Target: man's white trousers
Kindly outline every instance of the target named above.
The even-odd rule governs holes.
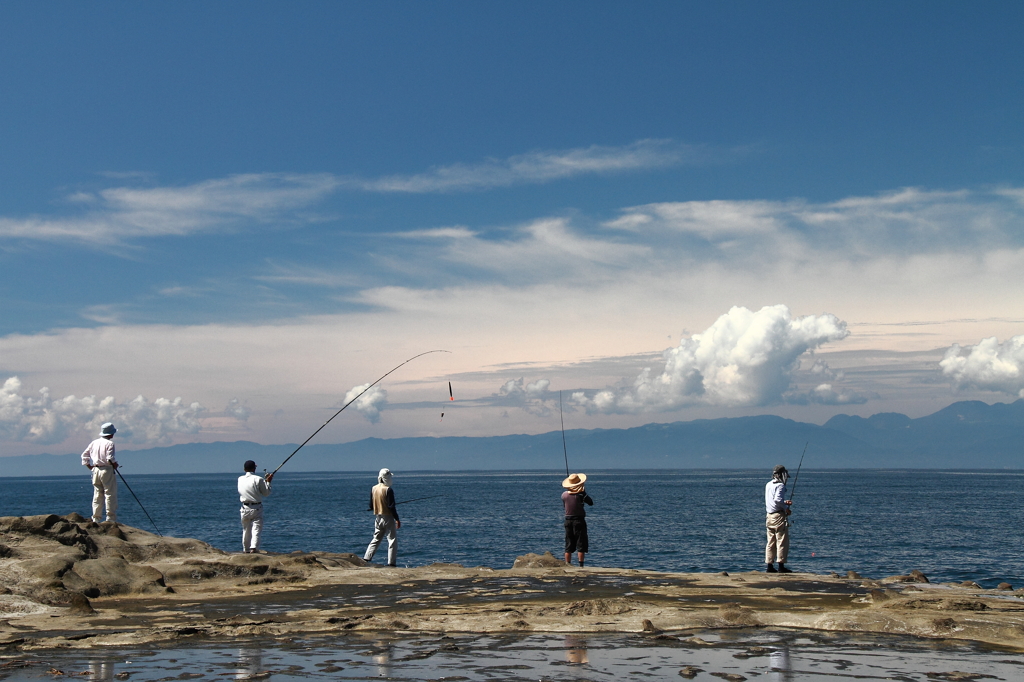
[[[261,539],[261,533],[263,522],[263,509],[262,505],[256,506],[247,506],[243,505],[240,510],[243,531],[242,535],[243,551],[255,550],[259,550]]]
[[[106,521],[117,522],[117,490],[116,473],[111,465],[105,466],[94,466],[91,471],[94,490],[92,509],[92,520],[98,524],[103,520],[104,504],[106,508]]]

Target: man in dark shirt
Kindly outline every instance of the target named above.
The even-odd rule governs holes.
[[[584,566],[585,553],[589,551],[589,543],[584,505],[594,505],[593,501],[585,490],[586,474],[572,474],[563,481],[562,486],[567,489],[561,496],[564,507],[565,549],[565,564],[571,564],[572,553],[576,551],[580,567]]]

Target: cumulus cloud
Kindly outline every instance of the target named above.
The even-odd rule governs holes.
[[[42,444],[59,443],[74,435],[88,435],[97,434],[102,423],[109,421],[116,424],[118,441],[141,444],[168,443],[175,434],[195,434],[201,430],[200,420],[208,411],[198,402],[184,403],[180,397],[173,400],[162,398],[151,401],[141,395],[127,402],[119,402],[113,397],[99,398],[95,396],[54,398],[47,387],[42,388],[36,397],[22,395],[22,384],[18,377],[9,377],[0,389],[0,438],[9,441],[24,441]]]
[[[550,381],[546,379],[542,379],[526,384],[523,377],[506,381],[495,395],[499,404],[517,407],[530,414],[545,417],[551,415],[551,410],[546,403],[552,397],[549,391]]]
[[[370,422],[377,424],[380,420],[380,413],[387,403],[387,392],[378,386],[367,390],[371,383],[367,383],[351,388],[346,395],[343,403],[347,404],[358,396],[364,391],[363,395],[351,405]]]
[[[962,390],[970,388],[999,392],[1024,398],[1024,334],[1013,337],[1001,344],[996,337],[985,338],[975,346],[962,346],[955,344],[948,349],[939,364],[943,375],[949,379],[954,390]]]
[[[682,340],[678,346],[664,352],[665,366],[660,375],[645,367],[630,386],[599,391],[592,395],[582,392],[573,393],[573,401],[590,412],[613,413],[631,413],[674,410],[687,405],[698,404],[721,406],[761,406],[784,401],[792,386],[794,373],[799,367],[800,356],[826,343],[843,339],[849,334],[845,323],[830,313],[793,318],[787,305],[765,306],[756,312],[743,307],[734,307],[703,332]],[[831,385],[823,384],[809,394],[806,400],[839,400],[839,393],[832,397]]]
[[[834,388],[831,383],[822,383],[806,393],[793,392],[787,393],[782,397],[787,403],[803,405],[807,404],[836,405],[862,404],[867,401],[867,397],[844,388]]]
[[[225,415],[233,418],[239,421],[246,422],[251,415],[251,411],[249,408],[236,398],[232,398],[229,402],[224,411]]]

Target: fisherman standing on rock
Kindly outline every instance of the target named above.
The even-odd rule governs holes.
[[[388,566],[395,567],[397,559],[397,531],[401,526],[396,507],[394,492],[391,486],[393,479],[392,471],[383,467],[378,474],[378,484],[371,489],[370,509],[375,513],[374,533],[364,555],[364,561],[371,561],[379,545],[385,536],[388,538]]]
[[[576,551],[580,568],[584,567],[585,553],[589,551],[589,543],[584,504],[593,506],[594,502],[586,492],[585,488],[586,474],[570,474],[563,482],[562,486],[567,489],[561,496],[564,507],[565,518],[564,522],[565,534],[565,563],[571,565],[572,553]]]
[[[117,484],[115,471],[119,466],[115,458],[115,447],[112,439],[117,430],[112,423],[107,422],[101,425],[100,437],[92,441],[82,454],[82,464],[90,469],[94,488],[92,511],[92,519],[96,524],[101,522],[105,503],[107,521],[117,523]]]
[[[237,488],[242,506],[240,512],[243,531],[242,539],[244,553],[256,553],[260,550],[263,520],[263,499],[271,493],[270,485],[274,474],[268,474],[265,479],[255,474],[257,464],[251,460],[247,460],[243,466],[245,474],[238,479]]]
[[[792,571],[784,566],[788,556],[789,546],[788,523],[787,517],[791,514],[791,507],[792,501],[786,499],[787,489],[788,472],[783,465],[774,466],[772,479],[766,485],[765,492],[767,541],[765,559],[767,573],[791,573]],[[772,565],[778,560],[778,570]]]

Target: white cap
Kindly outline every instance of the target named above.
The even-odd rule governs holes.
[[[113,436],[117,431],[113,424],[108,422],[101,425],[100,436]]]

